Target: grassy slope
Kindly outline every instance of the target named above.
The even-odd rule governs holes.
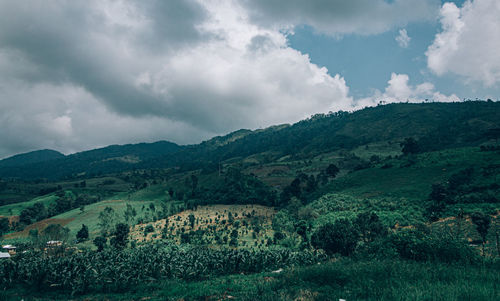
[[[0,207],[0,216],[9,216],[18,215],[20,214],[22,210],[39,202],[43,203],[46,207],[48,206],[58,198],[58,197],[53,194],[49,194],[44,196],[38,197],[26,202],[17,203],[1,206]]]
[[[84,213],[78,208],[28,226],[25,230],[7,235],[5,239],[14,239],[25,238],[29,235],[29,230],[35,228],[42,231],[46,226],[52,223],[59,223],[70,229],[70,238],[74,238],[82,224],[88,225],[91,240],[98,235],[99,229],[99,213],[106,207],[110,207],[114,210],[116,218],[114,222],[124,222],[124,212],[127,204],[130,204],[137,212],[136,220],[140,218],[151,219],[151,214],[149,206],[152,202],[158,208],[160,208],[160,193],[157,186],[152,186],[134,193],[130,194],[123,193],[119,194],[115,197],[96,203],[85,206]],[[26,203],[22,203],[18,205],[23,205]]]

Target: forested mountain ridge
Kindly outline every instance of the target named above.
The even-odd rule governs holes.
[[[16,166],[20,166],[30,164],[42,162],[63,158],[65,157],[63,154],[54,150],[44,149],[46,150],[39,150],[16,155],[0,160],[0,167]]]
[[[121,145],[113,145],[102,148],[81,152],[51,160],[29,162],[24,162],[19,159],[13,162],[18,162],[18,164],[11,164],[3,165],[3,162],[12,162],[18,155],[0,161],[0,176],[27,179],[41,178],[58,179],[79,174],[104,174],[126,170],[142,161],[181,150],[184,148],[172,142],[164,141],[157,142]]]
[[[187,170],[203,168],[214,171],[220,162],[233,158],[241,158],[260,153],[269,153],[271,160],[287,155],[306,157],[315,154],[342,149],[350,149],[377,141],[400,141],[408,137],[418,139],[422,152],[450,147],[473,145],[492,138],[500,127],[500,103],[478,101],[473,102],[451,103],[393,104],[368,108],[350,113],[342,112],[315,115],[292,125],[281,125],[253,131],[247,130],[240,130],[224,136],[219,136],[195,145],[181,146],[167,141],[126,145],[118,145],[82,152],[48,161],[20,162],[16,164],[5,164],[13,159],[10,158],[0,161],[0,176],[27,179],[42,178],[57,179],[71,177],[79,174],[94,175],[138,169],[177,167]]]

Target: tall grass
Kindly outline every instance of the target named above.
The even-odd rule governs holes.
[[[492,262],[475,265],[453,265],[438,263],[393,260],[369,261],[361,260],[341,259],[336,261],[306,267],[285,269],[282,273],[263,273],[248,275],[235,275],[212,278],[202,281],[165,280],[141,284],[124,294],[108,294],[86,295],[71,299],[80,300],[138,300],[142,298],[150,300],[219,300],[233,298],[237,300],[336,300],[342,299],[362,301],[381,300],[415,301],[440,300],[468,300],[481,301],[500,300],[500,262]],[[41,300],[62,299],[64,295],[56,294],[36,296]],[[8,296],[23,296],[19,291],[10,290]]]

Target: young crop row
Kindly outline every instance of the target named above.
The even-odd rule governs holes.
[[[133,249],[120,250],[108,249],[101,252],[90,251],[59,257],[32,252],[23,254],[13,260],[5,260],[0,263],[0,282],[2,289],[20,285],[37,291],[62,290],[77,294],[92,292],[118,292],[128,290],[139,282],[169,279],[197,280],[215,276],[237,273],[252,273],[273,270],[289,266],[309,265],[326,259],[325,255],[309,251],[295,252],[288,250],[215,250],[206,248],[182,247],[173,245],[155,244]]]

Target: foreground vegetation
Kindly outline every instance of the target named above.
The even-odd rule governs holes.
[[[500,296],[500,289],[497,285],[500,281],[499,265],[491,263],[486,265],[471,265],[434,263],[394,260],[361,260],[341,259],[307,267],[285,269],[280,273],[267,272],[248,275],[237,275],[221,276],[199,281],[171,280],[149,280],[127,289],[126,293],[89,294],[84,296],[70,296],[74,300],[180,300],[216,300],[234,298],[238,300],[336,300],[340,299],[353,300],[406,300],[411,301],[438,300],[473,300],[484,301],[497,300]],[[64,300],[69,296],[58,292],[30,292],[31,298],[26,300]],[[16,299],[27,296],[26,290],[10,289],[0,294],[0,299],[7,300]]]

